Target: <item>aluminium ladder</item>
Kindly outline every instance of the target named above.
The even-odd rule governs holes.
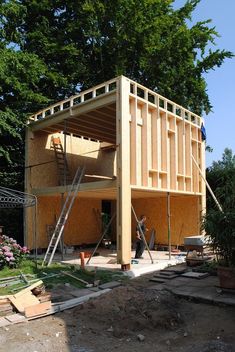
[[[67,220],[75,199],[77,195],[81,182],[83,175],[84,177],[85,167],[81,167],[79,166],[74,177],[73,181],[67,196],[60,215],[51,238],[45,255],[43,261],[42,266],[44,265],[47,260],[47,259],[50,255],[49,261],[48,259],[47,266],[49,266],[50,265],[52,261],[59,242],[61,239],[62,234]]]

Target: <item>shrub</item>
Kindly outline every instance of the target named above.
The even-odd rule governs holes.
[[[4,235],[0,236],[0,268],[2,268],[6,266],[11,267],[18,267],[22,261],[26,258],[29,253],[29,251],[26,246],[22,247],[14,240],[14,239]]]

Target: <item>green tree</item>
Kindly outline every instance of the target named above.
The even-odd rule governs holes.
[[[213,249],[224,259],[224,264],[227,266],[235,266],[235,156],[231,149],[226,148],[220,161],[214,162],[211,167],[207,169],[207,179],[217,198],[222,207],[223,211],[218,210],[210,196],[208,194],[207,211],[203,224],[205,230],[211,241]]]
[[[200,0],[188,0],[180,10],[173,10],[174,0],[42,0],[2,0],[0,4],[0,184],[18,188],[23,185],[24,153],[24,131],[27,115],[52,102],[65,98],[81,90],[122,74],[131,78],[197,113],[207,112],[212,109],[206,90],[206,82],[202,74],[221,65],[226,58],[233,57],[231,52],[217,49],[207,51],[208,45],[213,43],[218,34],[214,27],[210,27],[210,21],[199,22],[190,27],[188,21]]]
[[[14,186],[18,188],[23,186],[22,178],[24,166],[24,129],[26,121],[27,112],[38,108],[42,104],[48,103],[49,100],[37,89],[37,84],[40,80],[42,75],[46,73],[46,67],[36,55],[29,53],[17,52],[12,49],[4,48],[0,48],[0,182],[2,186],[10,187]]]
[[[67,96],[77,91],[97,84],[121,74],[125,75],[139,82],[199,114],[211,111],[211,105],[206,90],[206,82],[203,74],[222,64],[225,58],[233,56],[231,52],[217,49],[207,51],[208,44],[213,43],[218,35],[214,27],[210,27],[210,20],[197,23],[190,27],[187,23],[200,0],[188,0],[183,7],[178,10],[173,9],[174,0],[78,0],[45,0],[41,1],[23,0],[5,0],[2,5],[4,36],[7,41],[17,43],[22,51],[36,53],[50,70],[41,82],[40,88],[44,91],[53,99]]]
[[[211,167],[207,168],[206,173],[207,180],[215,194],[222,206],[222,208],[227,208],[235,207],[235,156],[232,150],[226,147],[223,154],[221,160],[213,162]],[[214,201],[208,192],[207,199],[207,210],[213,209],[216,207]]]
[[[42,104],[46,104],[49,100],[37,89],[37,85],[41,78],[46,72],[46,67],[35,54],[25,53],[4,47],[3,42],[0,48],[0,185],[9,188],[14,188],[20,190],[24,189],[23,181],[24,175],[24,130],[27,116],[27,112],[38,108]],[[22,214],[22,209],[0,209],[0,225],[5,227],[4,231],[18,240],[22,242],[23,229]]]

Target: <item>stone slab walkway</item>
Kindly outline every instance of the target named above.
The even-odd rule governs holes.
[[[219,288],[219,282],[217,276],[209,276],[200,280],[184,277],[179,276],[179,277],[166,281],[163,283],[155,284],[149,287],[158,290],[167,290],[179,296],[207,302],[208,303],[212,303],[230,305],[235,306],[235,293],[224,291]]]

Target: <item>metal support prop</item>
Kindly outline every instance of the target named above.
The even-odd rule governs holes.
[[[193,155],[191,155],[192,159],[196,166],[198,170],[200,175],[205,183],[207,187],[219,210],[223,213],[223,211],[222,207],[218,201],[215,195],[206,179],[203,174],[200,168]]]
[[[112,223],[112,222],[116,216],[116,213],[114,213],[111,218],[106,227],[100,238],[100,239],[97,244],[94,250],[91,254],[87,261],[86,265],[89,264],[90,261],[92,257],[93,257],[97,250],[99,246],[105,235],[106,235],[109,228]]]
[[[67,163],[66,162],[67,145],[67,123],[65,119],[64,124],[64,128],[63,132],[64,136],[64,156],[65,160],[64,165],[64,186],[66,186],[67,185],[66,172],[67,171],[66,168]]]
[[[63,262],[64,258],[64,231],[63,229],[61,236],[60,245],[61,255],[61,259]],[[61,193],[61,211],[62,211],[64,204],[64,193]]]
[[[169,256],[169,260],[171,260],[171,230],[170,215],[171,217],[170,212],[170,194],[171,193],[167,192],[167,217],[168,233],[168,246]]]
[[[139,223],[139,221],[135,212],[133,205],[131,205],[132,210],[138,226],[139,230],[141,233],[141,235],[143,239],[148,252],[151,260],[151,263],[154,264],[154,263],[150,250],[148,245],[144,234]]]

